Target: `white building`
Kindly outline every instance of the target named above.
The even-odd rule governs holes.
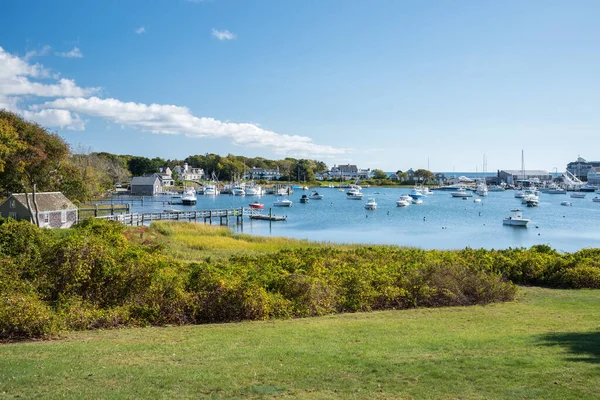
[[[334,166],[329,172],[328,174],[330,178],[336,180],[341,180],[339,179],[345,180],[358,179],[359,177],[358,169],[356,165],[347,164],[347,165]]]
[[[281,174],[278,168],[274,170],[273,169],[269,169],[253,167],[250,170],[246,171],[245,179],[256,180],[277,180],[281,178]]]
[[[190,167],[187,163],[184,163],[183,167],[177,166],[173,170],[178,174],[180,179],[186,181],[201,181],[204,177],[204,170],[201,168],[194,168]]]
[[[591,167],[587,173],[587,178],[588,184],[593,185],[600,185],[600,167]]]

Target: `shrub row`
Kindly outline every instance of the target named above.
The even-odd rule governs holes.
[[[585,287],[600,288],[600,250],[592,249],[570,254],[560,254],[546,246],[537,246],[531,249],[436,251],[380,246],[365,246],[350,250],[328,247],[297,249],[259,255],[234,257],[225,262],[206,261],[186,264],[172,258],[162,245],[133,245],[125,239],[123,226],[115,223],[89,219],[63,235],[39,229],[26,222],[0,221],[0,339],[7,340],[48,336],[60,331],[105,328],[118,326],[180,324],[313,316],[335,313],[404,308],[483,304],[514,299],[517,290],[514,283],[578,288]]]

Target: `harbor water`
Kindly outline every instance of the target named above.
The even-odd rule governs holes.
[[[600,203],[591,201],[597,195],[589,192],[584,199],[571,198],[568,194],[557,195],[541,193],[539,206],[530,208],[524,206],[514,195],[514,191],[490,192],[487,197],[454,198],[447,191],[438,191],[426,197],[422,204],[413,204],[408,207],[397,207],[396,202],[400,195],[409,193],[411,189],[389,188],[363,188],[363,200],[348,200],[345,193],[335,188],[320,188],[319,193],[324,195],[323,200],[311,200],[305,204],[299,203],[300,196],[311,192],[297,190],[287,198],[293,201],[293,206],[289,208],[272,207],[273,215],[287,215],[287,221],[276,222],[244,220],[244,224],[233,224],[229,226],[234,232],[265,236],[279,236],[325,242],[400,245],[417,247],[425,249],[459,249],[467,247],[475,248],[500,249],[546,244],[560,251],[575,251],[583,248],[600,246]],[[175,204],[179,199],[172,199],[174,204],[165,206],[161,201],[171,201],[169,196],[149,198],[142,205],[138,202],[132,204],[132,212],[162,211],[166,209],[191,210],[244,207],[257,200],[265,205],[264,213],[268,214],[277,196],[248,197],[227,195],[209,196],[198,195],[197,205],[189,206]],[[522,208],[524,218],[532,219],[527,228],[504,226],[502,220],[515,208]],[[375,198],[378,205],[376,210],[365,210],[364,203],[371,197]],[[571,201],[572,206],[561,206],[562,201]],[[477,198],[482,202],[473,202]]]

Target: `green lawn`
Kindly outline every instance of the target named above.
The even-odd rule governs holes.
[[[61,340],[0,345],[0,398],[200,398],[373,398],[514,399],[598,399],[600,393],[600,290],[560,290],[522,288],[518,302],[484,306],[409,310],[337,315],[319,318],[195,326],[133,329],[73,333]]]

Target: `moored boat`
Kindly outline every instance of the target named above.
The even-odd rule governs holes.
[[[323,199],[324,196],[323,195],[318,193],[317,191],[313,191],[309,196],[309,198],[315,200],[319,200]]]
[[[273,204],[274,207],[291,207],[293,203],[292,201],[288,199],[284,199],[278,198]]]
[[[369,198],[365,205],[364,204],[365,209],[370,210],[374,210],[377,208],[377,204],[374,198]]]
[[[255,203],[250,203],[249,206],[252,209],[264,209],[264,204],[260,203],[257,201],[253,202]]]
[[[197,203],[196,191],[192,188],[187,188],[184,192],[181,198],[181,200],[183,205],[193,205]]]
[[[303,203],[304,204],[309,202],[309,197],[307,195],[303,194],[300,199],[300,203]]]
[[[465,198],[470,197],[474,196],[473,195],[471,191],[467,191],[463,186],[463,188],[459,188],[459,189],[451,193],[452,197]]]
[[[515,226],[526,227],[527,225],[531,220],[526,218],[522,218],[522,210],[518,209],[513,209],[510,216],[503,219],[503,223],[504,225]]]

